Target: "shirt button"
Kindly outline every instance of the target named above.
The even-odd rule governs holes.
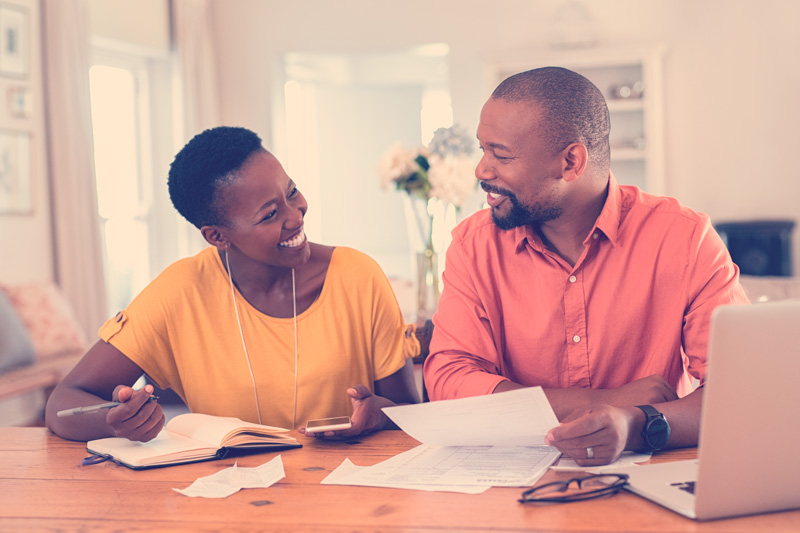
[[[577,281],[577,277],[575,275],[571,275],[569,278],[569,282],[574,283]]]
[[[594,233],[592,236],[592,238],[596,240],[597,239],[599,238],[599,234],[598,233]]]
[[[573,341],[576,343],[580,342],[581,338],[579,335],[575,335],[574,337],[573,335]]]

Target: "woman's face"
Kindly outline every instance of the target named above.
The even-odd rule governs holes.
[[[304,232],[303,223],[308,203],[274,156],[266,151],[260,150],[253,153],[245,162],[231,181],[221,184],[217,197],[223,216],[228,222],[227,226],[218,228],[229,244],[232,251],[236,251],[261,264],[294,268],[305,264],[310,256],[310,248]]]

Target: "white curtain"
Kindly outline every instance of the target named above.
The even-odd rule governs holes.
[[[107,319],[100,233],[95,184],[89,81],[90,56],[88,7],[85,0],[43,0],[43,63],[49,176],[52,208],[55,273],[56,280],[73,306],[77,318],[89,338],[95,338],[99,327]]]
[[[173,37],[176,54],[176,83],[179,88],[180,96],[182,120],[176,127],[181,133],[179,142],[181,146],[192,137],[206,129],[220,125],[220,106],[217,82],[218,78],[216,56],[212,23],[212,9],[210,0],[172,0],[172,25]],[[209,245],[201,237],[198,230],[186,222],[180,226],[183,230],[179,245],[181,255],[190,255]]]

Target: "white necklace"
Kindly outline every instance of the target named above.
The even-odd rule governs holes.
[[[253,388],[258,419],[259,424],[263,424],[260,409],[260,405],[257,388],[248,352],[243,334],[243,330],[240,318],[237,304],[229,261],[229,256],[226,249],[225,254],[226,264],[231,292],[244,353],[246,358]],[[296,289],[295,270],[293,267],[292,272],[293,319],[294,325],[295,368],[294,385],[294,399],[292,429],[296,429],[297,394],[298,372],[297,314],[296,295]]]

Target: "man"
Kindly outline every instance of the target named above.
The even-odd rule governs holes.
[[[483,155],[475,171],[491,208],[472,215],[455,229],[447,257],[443,291],[434,320],[435,328],[425,368],[425,382],[432,400],[496,393],[526,386],[542,386],[562,425],[549,431],[546,441],[583,466],[611,463],[625,450],[649,450],[697,445],[710,315],[721,304],[748,303],[738,280],[739,272],[707,217],[680,205],[676,200],[649,195],[631,186],[619,186],[610,170],[609,113],[601,92],[583,76],[563,68],[549,67],[516,74],[500,84],[482,109],[477,134]],[[694,378],[702,385],[693,391]]]

